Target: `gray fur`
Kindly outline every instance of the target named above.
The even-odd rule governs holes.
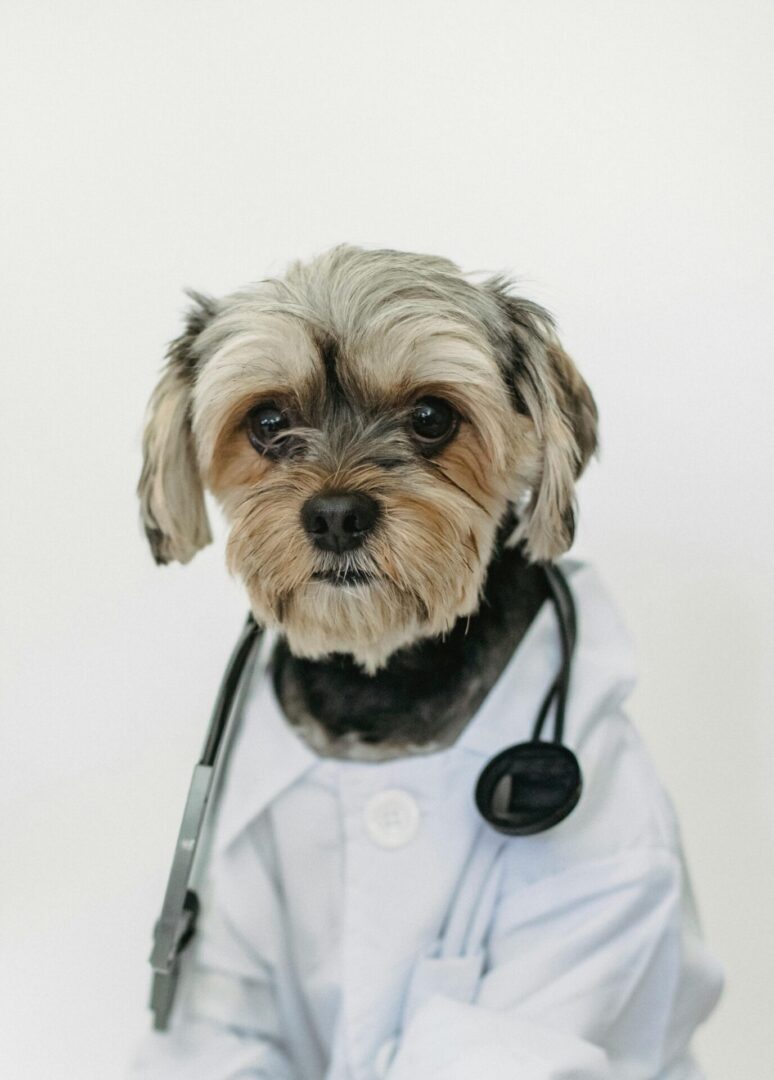
[[[187,314],[184,331],[168,348],[165,368],[149,403],[143,440],[143,465],[138,487],[143,525],[155,560],[159,565],[175,560],[185,563],[211,539],[191,427],[191,395],[196,373],[197,359],[193,350],[196,340],[215,313],[216,304],[213,299],[189,290],[193,303]]]

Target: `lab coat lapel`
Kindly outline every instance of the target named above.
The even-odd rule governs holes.
[[[267,634],[261,653],[250,676],[239,715],[234,718],[238,723],[228,751],[223,773],[227,781],[223,784],[214,827],[214,849],[221,853],[279,794],[319,761],[318,757],[302,742],[282,715],[274,698],[269,662],[277,635]]]
[[[507,746],[527,740],[531,737],[534,721],[544,696],[559,668],[561,657],[556,616],[552,604],[547,600],[537,613],[525,635],[476,713],[455,744],[461,749],[483,756],[492,756]]]

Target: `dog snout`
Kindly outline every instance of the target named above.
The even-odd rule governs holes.
[[[323,550],[340,553],[358,548],[375,526],[380,513],[379,504],[372,497],[360,492],[339,492],[335,493],[320,493],[310,498],[304,503],[301,513],[302,524],[316,546]]]

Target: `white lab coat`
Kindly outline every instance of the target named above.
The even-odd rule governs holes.
[[[690,1056],[690,1038],[720,996],[721,975],[698,935],[674,813],[622,705],[634,684],[629,639],[593,570],[565,562],[578,610],[579,633],[564,739],[578,753],[586,784],[575,812],[553,830],[527,838],[501,838],[480,820],[473,801],[474,782],[486,761],[507,745],[526,739],[561,658],[555,611],[545,603],[502,675],[454,746],[437,752],[377,764],[320,758],[296,735],[279,710],[263,657],[250,675],[224,780],[200,894],[203,906],[197,937],[186,955],[170,1032],[150,1034],[138,1052],[131,1075],[142,1080],[648,1080],[696,1080],[702,1075]]]

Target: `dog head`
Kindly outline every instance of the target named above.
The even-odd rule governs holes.
[[[373,672],[397,649],[422,637],[437,635],[476,609],[499,525],[514,506],[518,522],[509,542],[522,544],[530,560],[553,560],[571,545],[574,528],[574,484],[596,446],[596,410],[592,396],[556,337],[551,317],[535,304],[515,296],[503,277],[473,284],[453,263],[437,257],[341,246],[307,263],[293,263],[284,278],[266,280],[217,301],[195,294],[184,332],[170,347],[166,366],[149,405],[139,492],[145,529],[157,562],[187,561],[210,540],[203,493],[206,487],[217,498],[229,522],[228,565],[244,581],[257,621],[280,629],[295,654],[311,657],[347,652]]]

